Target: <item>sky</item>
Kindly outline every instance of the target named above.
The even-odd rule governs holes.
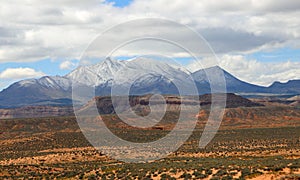
[[[48,2],[37,0],[11,1],[0,1],[0,90],[7,87],[12,83],[26,78],[36,78],[47,75],[64,75],[68,73],[78,65],[81,56],[92,41],[101,33],[117,24],[144,18],[158,18],[170,20],[189,27],[203,37],[215,52],[218,59],[218,65],[242,80],[259,85],[267,86],[276,81],[285,82],[292,79],[300,79],[300,19],[300,1],[296,0],[262,0],[212,0],[208,1],[200,0],[124,0],[53,0]],[[189,61],[185,54],[179,53],[177,49],[159,45],[159,50],[171,57],[179,59],[192,71],[199,69],[198,65]],[[175,32],[177,38],[193,44],[195,39],[185,33],[181,33],[171,25],[164,25],[164,29],[171,34]],[[140,44],[120,51],[120,56],[133,56],[142,51]],[[115,31],[109,41],[102,43],[109,46],[117,39],[126,37],[131,32],[125,31]],[[153,24],[145,23],[136,28],[141,32],[151,29],[156,30]],[[210,67],[213,57],[209,55],[201,57],[205,67]],[[143,48],[152,48],[157,51],[152,45]]]

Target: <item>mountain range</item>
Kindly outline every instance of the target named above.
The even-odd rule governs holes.
[[[134,95],[151,94],[155,93],[164,94],[179,94],[178,85],[182,88],[187,91],[195,84],[197,88],[197,94],[206,94],[211,92],[208,74],[219,79],[224,74],[226,85],[226,89],[228,93],[253,94],[261,93],[276,94],[283,94],[296,95],[300,94],[300,80],[292,80],[285,83],[276,82],[268,87],[259,86],[242,81],[223,69],[217,66],[199,70],[195,72],[190,72],[178,66],[169,64],[165,62],[158,61],[147,58],[137,58],[126,61],[113,60],[109,58],[97,64],[85,66],[80,66],[65,76],[47,76],[36,79],[28,79],[17,82],[0,92],[0,108],[11,108],[36,105],[48,105],[59,106],[72,105],[72,83],[88,87],[95,87],[95,96],[102,96],[110,95],[112,84],[120,91],[115,94],[122,94],[126,88],[130,87],[130,94]]]

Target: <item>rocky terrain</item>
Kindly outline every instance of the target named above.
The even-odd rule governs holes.
[[[48,117],[67,116],[74,116],[73,107],[71,106],[27,106],[25,107],[23,107],[11,109],[0,109],[0,119],[4,119],[21,118],[27,118],[44,117]]]
[[[300,179],[300,173],[300,133],[299,109],[290,108],[268,109],[268,107],[245,107],[243,108],[228,108],[225,114],[226,116],[219,132],[208,146],[202,149],[198,147],[198,142],[202,132],[201,122],[205,114],[205,109],[199,115],[199,124],[188,141],[175,152],[163,159],[148,163],[126,163],[114,160],[92,147],[81,132],[74,117],[35,118],[0,120],[0,179],[55,179],[125,179],[124,177],[135,179],[240,179]],[[135,138],[150,138],[158,136],[163,136],[169,131],[163,129],[159,130],[145,129],[126,132],[128,131],[121,126],[113,126],[115,134],[134,142]],[[114,125],[112,120],[117,118],[113,115],[105,115],[104,118]],[[252,118],[253,124],[249,124]],[[268,123],[269,127],[263,127]]]
[[[122,96],[116,97],[116,104],[113,105],[111,97],[105,96],[100,97],[96,97],[82,108],[80,111],[88,111],[91,106],[96,102],[97,107],[100,114],[111,114],[115,113],[114,106],[118,107],[119,106],[124,106],[124,102],[129,100],[129,103],[132,109],[138,113],[140,111],[150,111],[149,107],[150,99],[152,95],[148,95],[140,96],[132,96],[128,97]],[[198,97],[185,97],[181,100],[180,96],[168,95],[164,95],[162,100],[157,100],[151,103],[158,106],[167,103],[167,111],[176,111],[180,109],[180,105],[192,106],[197,104],[201,106],[201,108],[209,109],[211,105],[211,94],[205,94],[207,95],[202,95]],[[255,102],[253,102],[247,99],[229,92],[228,94],[214,94],[215,97],[218,102],[218,95],[223,101],[223,97],[226,95],[226,108],[247,107],[257,107],[265,105]],[[126,111],[126,109],[123,110]]]
[[[14,118],[47,117],[54,116],[52,117],[61,116],[73,116],[74,114],[72,106],[25,106],[25,107],[5,109],[0,109],[0,119]],[[200,101],[195,101],[193,97],[191,101],[187,96],[185,101],[181,102],[180,96],[176,96],[166,95],[164,97],[166,102],[168,106],[168,110],[178,110],[181,104],[189,105],[193,106],[193,105],[197,104],[201,105],[201,108],[209,108],[211,104],[211,95],[208,94],[197,97]],[[113,114],[114,110],[112,102],[110,97],[106,96],[96,97],[83,107],[80,107],[81,111],[88,111],[91,105],[96,102],[98,108],[99,114]],[[228,93],[226,101],[226,108],[243,107],[248,107],[263,106],[262,104],[255,102],[249,100],[240,96],[230,93]],[[149,111],[149,99],[152,95],[146,95],[142,96],[129,96],[129,103],[132,109],[137,112],[145,111]],[[128,101],[128,97],[118,97],[118,105],[121,106],[124,101]],[[155,101],[156,105],[160,105],[164,103],[163,101]]]
[[[252,101],[255,102],[268,106],[288,106],[299,107],[300,101],[300,96],[298,95],[294,96],[262,96],[259,98],[248,98]]]

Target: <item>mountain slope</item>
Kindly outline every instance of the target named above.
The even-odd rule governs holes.
[[[138,58],[127,61],[119,61],[108,58],[106,60],[94,65],[85,66],[81,66],[77,68],[70,73],[64,76],[46,76],[39,79],[30,79],[17,82],[0,92],[0,108],[9,108],[32,105],[72,105],[72,84],[82,86],[90,87],[95,87],[95,96],[110,95],[113,89],[113,95],[124,95],[128,94],[135,95],[152,94],[156,93],[163,94],[180,94],[184,95],[195,94],[203,94],[210,93],[210,84],[207,76],[212,77],[218,84],[224,74],[226,85],[227,93],[288,93],[296,95],[300,93],[300,80],[295,80],[284,83],[275,83],[269,87],[264,87],[251,84],[240,80],[221,68],[217,66],[191,73],[171,64],[147,58]],[[198,90],[192,91],[195,83]]]
[[[267,89],[268,92],[273,93],[282,92],[280,93],[296,94],[300,94],[300,80],[291,80],[285,83],[275,82],[270,86]]]
[[[0,108],[7,108],[18,107],[28,105],[40,105],[49,104],[56,105],[54,104],[63,105],[72,103],[71,99],[71,84],[70,80],[64,77],[56,76],[50,77],[46,76],[39,79],[32,79],[20,81],[13,84],[7,88],[3,90],[0,94]]]
[[[229,73],[218,66],[213,66],[215,67],[212,67],[194,72],[192,75],[196,82],[198,82],[200,86],[201,87],[209,85],[209,83],[208,76],[213,78],[216,79],[221,79],[223,74],[225,79],[226,85],[226,89],[228,93],[255,92],[255,93],[262,92],[266,92],[266,88],[261,86],[254,85],[249,83],[247,83],[238,79]]]

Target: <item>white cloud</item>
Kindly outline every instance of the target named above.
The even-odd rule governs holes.
[[[23,68],[19,67],[21,68],[8,68],[0,73],[0,78],[3,79],[15,80],[29,78],[33,78],[40,77],[46,75],[42,72],[40,72],[30,68]]]
[[[66,70],[70,70],[74,69],[77,65],[76,63],[69,61],[65,61],[61,63],[59,67],[61,68],[59,69]]]
[[[267,86],[271,85],[275,81],[285,82],[289,80],[300,79],[300,62],[282,61],[284,62],[260,62],[254,59],[247,59],[242,55],[224,55],[219,58],[218,64],[212,64],[211,61],[212,57],[203,59],[200,64],[205,68],[213,66],[218,65],[233,75],[242,80],[251,83],[258,85]],[[201,69],[197,63],[192,63],[187,66],[191,71],[195,71]]]
[[[170,19],[189,26],[201,34],[208,42],[220,57],[220,65],[227,70],[243,80],[267,86],[275,80],[285,81],[289,79],[300,78],[298,62],[263,63],[259,61],[244,59],[245,55],[256,51],[269,50],[280,47],[291,47],[300,48],[300,1],[290,0],[267,0],[263,1],[255,0],[225,0],[221,1],[217,0],[189,0],[185,1],[179,0],[134,0],[129,6],[122,8],[113,7],[113,3],[107,3],[102,0],[53,0],[46,3],[39,0],[22,1],[21,0],[0,1],[0,63],[7,62],[32,62],[47,58],[54,59],[64,59],[59,68],[66,69],[74,68],[74,62],[64,60],[69,59],[78,59],[89,44],[97,35],[112,26],[126,21],[146,17],[153,17]],[[174,57],[185,57],[186,53],[181,51],[177,48],[171,48],[167,46],[161,46],[157,43],[141,44],[136,43],[118,51],[118,55],[135,55],[139,53],[152,52],[164,53]],[[189,34],[183,33],[171,26],[161,27],[168,33],[193,45],[197,43]],[[127,31],[117,31],[105,41],[101,43],[105,46],[109,47],[115,43],[117,39],[123,39],[133,32]],[[157,25],[149,24],[144,24],[139,27],[132,27],[142,33],[147,29],[151,29],[155,35]],[[206,66],[214,65],[209,57],[205,57],[203,61]],[[32,74],[40,75],[43,73],[31,70]],[[25,73],[19,78],[28,78]],[[13,73],[9,75],[14,78]]]
[[[103,0],[88,0],[84,1],[78,0],[55,0],[45,3],[39,0],[23,1],[11,0],[11,1],[0,1],[0,18],[1,22],[0,33],[0,62],[35,61],[46,58],[72,59],[79,58],[81,54],[88,45],[91,40],[104,30],[112,25],[129,20],[144,17],[158,17],[167,18],[190,26],[202,34],[218,53],[226,53],[235,52],[247,53],[265,48],[269,49],[280,45],[300,47],[300,22],[298,18],[300,15],[300,2],[293,0],[279,0],[275,1],[267,0],[263,2],[256,0],[242,0],[238,1],[226,0],[223,1],[215,0],[206,1],[202,0],[190,0],[186,1],[178,0],[152,0],[151,2],[147,0],[134,0],[128,7],[120,8],[115,7],[110,3],[103,3]],[[193,39],[189,39],[186,34],[177,33],[177,37],[193,43]],[[121,36],[126,36],[126,33],[116,33],[114,38],[121,38]],[[143,33],[143,29],[156,28],[149,26],[145,26],[140,29]],[[172,32],[174,27],[167,27],[167,31]],[[172,53],[178,53],[176,50]]]

